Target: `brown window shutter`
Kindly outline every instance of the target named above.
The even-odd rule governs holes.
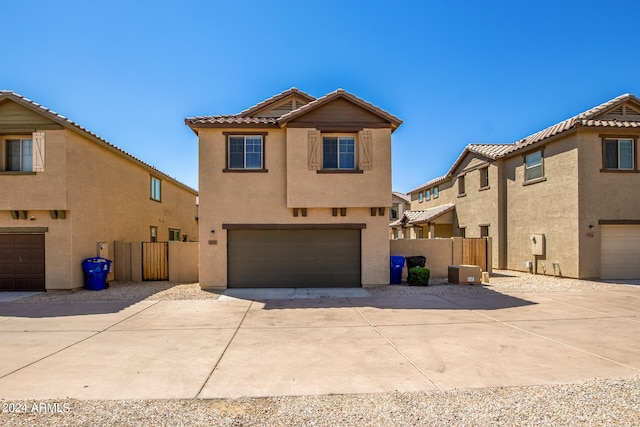
[[[45,148],[45,132],[34,132],[32,136],[32,170],[35,172],[44,172]]]
[[[320,150],[321,132],[317,130],[308,130],[308,166],[309,170],[320,170]]]
[[[370,130],[364,130],[359,132],[359,149],[359,164],[360,170],[371,170],[373,165],[372,164],[373,159],[372,158],[373,151],[372,142],[372,134]]]

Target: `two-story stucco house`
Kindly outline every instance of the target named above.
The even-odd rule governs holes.
[[[72,121],[11,91],[0,91],[0,290],[44,290],[81,288],[84,283],[82,260],[100,254],[113,260],[114,241],[166,241],[171,239],[196,240],[198,227],[195,217],[196,191],[123,151]]]
[[[389,284],[389,264],[388,221],[391,202],[391,134],[402,122],[392,115],[343,90],[338,90],[317,99],[293,87],[238,114],[187,118],[186,123],[199,137],[200,235],[200,283],[203,288],[265,287],[355,287]]]
[[[471,237],[492,236],[493,267],[582,278],[625,279],[640,279],[640,198],[637,189],[640,184],[640,173],[637,141],[640,134],[640,100],[632,94],[625,94],[511,144],[472,144],[467,147],[446,175],[430,181],[410,191],[412,209],[391,227],[402,228],[407,237],[446,237],[450,235]],[[452,215],[445,222],[451,230],[439,229],[414,219],[453,205]],[[439,216],[430,218],[436,222]]]

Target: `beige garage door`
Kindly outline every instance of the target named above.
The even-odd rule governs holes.
[[[601,248],[601,279],[640,279],[640,225],[602,225]]]
[[[228,288],[276,287],[361,287],[360,271],[361,267],[360,230],[228,230]]]

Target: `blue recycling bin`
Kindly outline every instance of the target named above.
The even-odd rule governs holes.
[[[110,270],[111,260],[100,257],[94,257],[83,260],[82,265],[85,277],[85,289],[92,290],[103,290],[108,288],[107,280],[107,276]]]
[[[402,284],[402,270],[404,266],[405,260],[404,256],[390,256],[390,284]]]

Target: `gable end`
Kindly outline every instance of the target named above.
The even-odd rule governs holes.
[[[320,130],[355,130],[365,128],[391,128],[391,124],[379,116],[343,98],[337,98],[288,122],[286,126],[293,127],[314,127]]]

